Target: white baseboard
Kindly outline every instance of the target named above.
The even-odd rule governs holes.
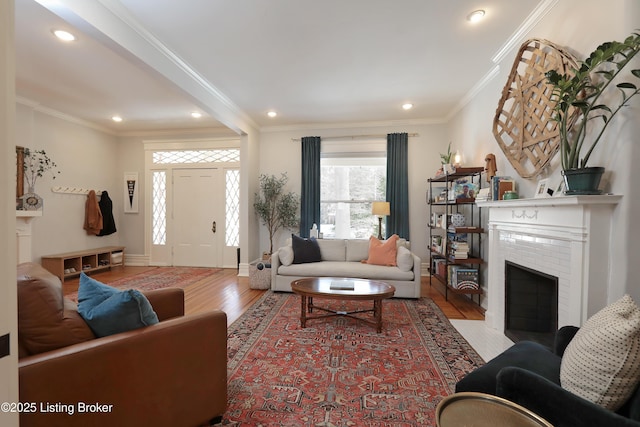
[[[152,266],[148,255],[138,254],[125,254],[125,266]],[[238,276],[249,277],[249,263],[240,263],[238,271]],[[221,268],[237,268],[236,264],[229,266],[224,266]],[[153,266],[166,266],[168,265],[162,264],[153,264]]]
[[[430,267],[429,263],[421,263],[421,276],[428,276],[430,275],[429,271],[429,267]]]
[[[238,272],[238,276],[243,277],[248,277],[249,275],[249,264],[247,263],[240,263],[239,266]]]
[[[138,254],[127,254],[125,251],[125,257],[124,264],[128,266],[149,266],[149,257],[148,255]]]

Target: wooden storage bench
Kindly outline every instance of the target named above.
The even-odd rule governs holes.
[[[94,249],[43,256],[41,261],[44,268],[60,278],[63,284],[66,278],[79,276],[82,271],[88,274],[109,269],[114,266],[123,266],[125,246],[109,246]]]

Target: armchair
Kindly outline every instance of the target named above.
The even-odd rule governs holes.
[[[157,324],[101,338],[79,338],[77,332],[73,338],[75,343],[35,354],[28,354],[28,340],[20,326],[24,320],[48,315],[32,311],[33,307],[26,303],[30,287],[35,287],[37,295],[43,295],[42,283],[51,293],[46,304],[54,306],[52,312],[59,312],[57,329],[67,327],[69,318],[77,320],[76,305],[67,299],[62,302],[62,290],[58,280],[35,263],[18,267],[19,339],[20,344],[19,375],[20,402],[35,404],[35,411],[21,413],[20,426],[139,426],[143,425],[164,426],[199,426],[223,415],[226,408],[226,314],[219,311],[184,317],[184,292],[180,289],[165,289],[144,293],[161,321]]]
[[[525,407],[547,420],[556,427],[592,427],[596,426],[617,427],[640,427],[640,389],[636,389],[632,396],[621,408],[614,412],[586,400],[560,387],[560,367],[564,350],[579,329],[568,325],[557,332],[553,350],[536,343],[527,341],[519,342],[481,367],[470,373],[456,384],[456,392],[465,392],[472,391],[488,393],[501,397]]]

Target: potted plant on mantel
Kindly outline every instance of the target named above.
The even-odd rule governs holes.
[[[57,168],[57,164],[46,154],[45,150],[31,150],[25,147],[23,165],[24,179],[28,187],[28,191],[22,197],[22,209],[29,210],[37,210],[42,209],[43,201],[42,197],[35,193],[35,186],[37,179],[43,177],[46,172],[50,171],[54,180],[60,172]]]
[[[561,74],[554,70],[545,73],[547,80],[553,87],[552,100],[556,101],[553,120],[558,121],[562,172],[567,190],[564,194],[599,194],[598,186],[605,168],[587,166],[591,155],[614,116],[627,104],[631,98],[640,93],[640,87],[630,81],[617,82],[616,78],[640,51],[640,34],[634,33],[623,42],[614,41],[603,43],[594,50],[585,61],[579,61],[580,67],[571,74]],[[619,98],[604,98],[613,95],[609,93],[603,95],[613,83],[619,91]],[[591,129],[590,125],[596,119],[603,120],[598,128]],[[630,74],[640,80],[640,69],[633,69]],[[595,130],[595,137],[591,134],[590,130]]]
[[[277,231],[281,228],[294,228],[298,226],[298,214],[299,200],[296,194],[291,192],[285,193],[284,188],[288,180],[286,173],[283,173],[280,178],[273,176],[261,175],[259,179],[260,183],[260,192],[255,194],[254,203],[254,209],[264,225],[266,225],[269,233],[270,244],[269,255],[273,253],[273,239]]]

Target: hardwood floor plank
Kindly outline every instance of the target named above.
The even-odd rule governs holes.
[[[194,314],[214,309],[225,311],[229,325],[238,318],[264,294],[264,290],[250,289],[248,277],[237,277],[237,269],[222,269],[222,270],[204,278],[185,288],[185,314]],[[421,281],[421,290],[422,296],[431,298],[449,319],[461,319],[480,320],[484,319],[484,311],[476,303],[465,296],[449,293],[448,301],[444,296],[444,287],[436,285],[430,286],[428,277],[423,277]],[[152,270],[159,267],[124,266],[92,275],[95,279],[107,284],[114,281]],[[62,288],[65,294],[77,291],[79,279],[66,280]]]

